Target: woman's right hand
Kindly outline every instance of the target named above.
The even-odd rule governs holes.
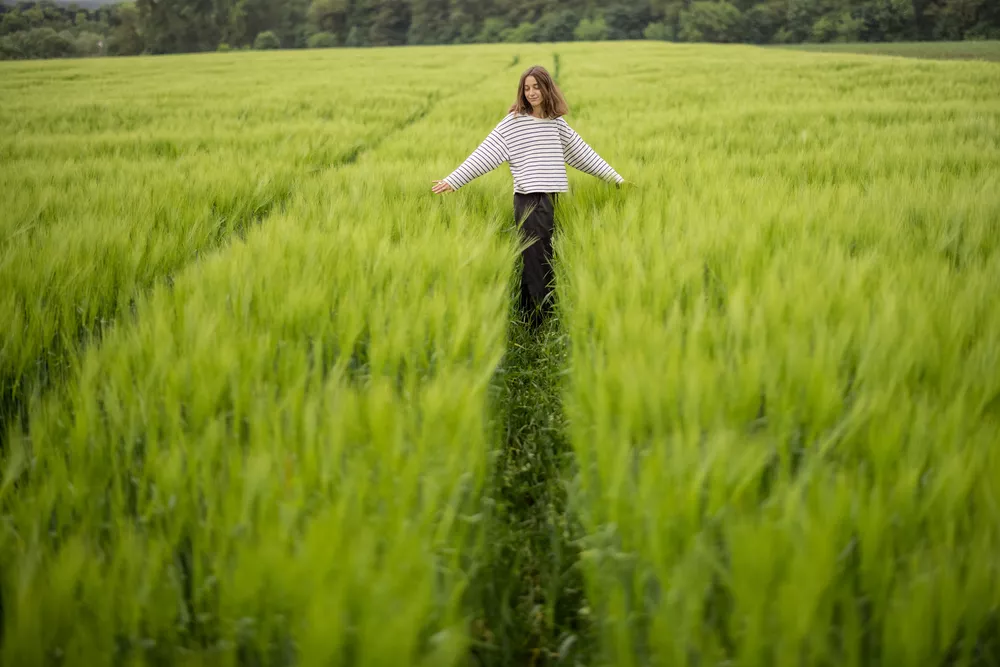
[[[441,194],[447,192],[452,192],[455,190],[446,181],[442,180],[433,181],[434,184],[432,188],[432,192],[436,194]]]

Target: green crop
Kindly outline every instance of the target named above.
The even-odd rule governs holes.
[[[578,49],[562,50],[565,92],[586,114],[577,128],[597,145],[613,147],[610,157],[637,185],[631,192],[610,193],[587,184],[567,202],[560,244],[559,294],[571,351],[565,403],[578,469],[579,505],[589,537],[583,556],[591,602],[609,665],[870,665],[995,664],[1000,616],[1000,506],[997,502],[1000,431],[1000,150],[1000,69],[989,65],[810,56],[745,48],[633,48],[603,62]]]
[[[0,414],[0,663],[15,665],[454,665],[475,664],[744,665],[990,665],[1000,656],[1000,453],[1000,100],[1000,69],[989,63],[922,61],[726,46],[619,43],[307,51],[10,64],[0,66],[0,183],[7,195],[0,219]],[[557,210],[557,318],[534,335],[513,321],[519,249],[506,166],[445,197],[429,193],[507,113],[521,69],[537,62],[557,71],[575,129],[630,182],[620,190],[575,172]]]
[[[239,238],[287,205],[291,194],[326,171],[348,164],[433,108],[456,78],[480,77],[503,70],[510,56],[496,52],[455,64],[441,51],[416,56],[390,78],[382,81],[387,56],[369,57],[359,53],[287,54],[262,58],[257,54],[7,65],[0,86],[0,123],[5,135],[0,141],[0,186],[6,194],[0,217],[0,285],[0,320],[8,323],[0,337],[0,414],[8,421],[30,394],[64,378],[75,352],[116,319],[132,314],[141,295],[157,281],[169,280],[185,266]]]

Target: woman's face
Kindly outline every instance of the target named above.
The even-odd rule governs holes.
[[[529,75],[525,80],[524,87],[524,94],[527,99],[533,108],[539,108],[542,103],[542,91],[540,86],[534,76]]]

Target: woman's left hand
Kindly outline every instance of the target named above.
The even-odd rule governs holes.
[[[435,180],[433,185],[432,190],[435,194],[441,194],[447,192],[452,192],[455,190],[446,181],[442,180]]]

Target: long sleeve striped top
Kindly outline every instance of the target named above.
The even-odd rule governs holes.
[[[541,119],[531,115],[517,115],[511,112],[501,120],[474,152],[451,174],[443,180],[456,190],[508,161],[514,183],[514,192],[520,194],[565,192],[569,190],[565,165],[610,182],[621,183],[624,179],[573,130],[563,118]]]

